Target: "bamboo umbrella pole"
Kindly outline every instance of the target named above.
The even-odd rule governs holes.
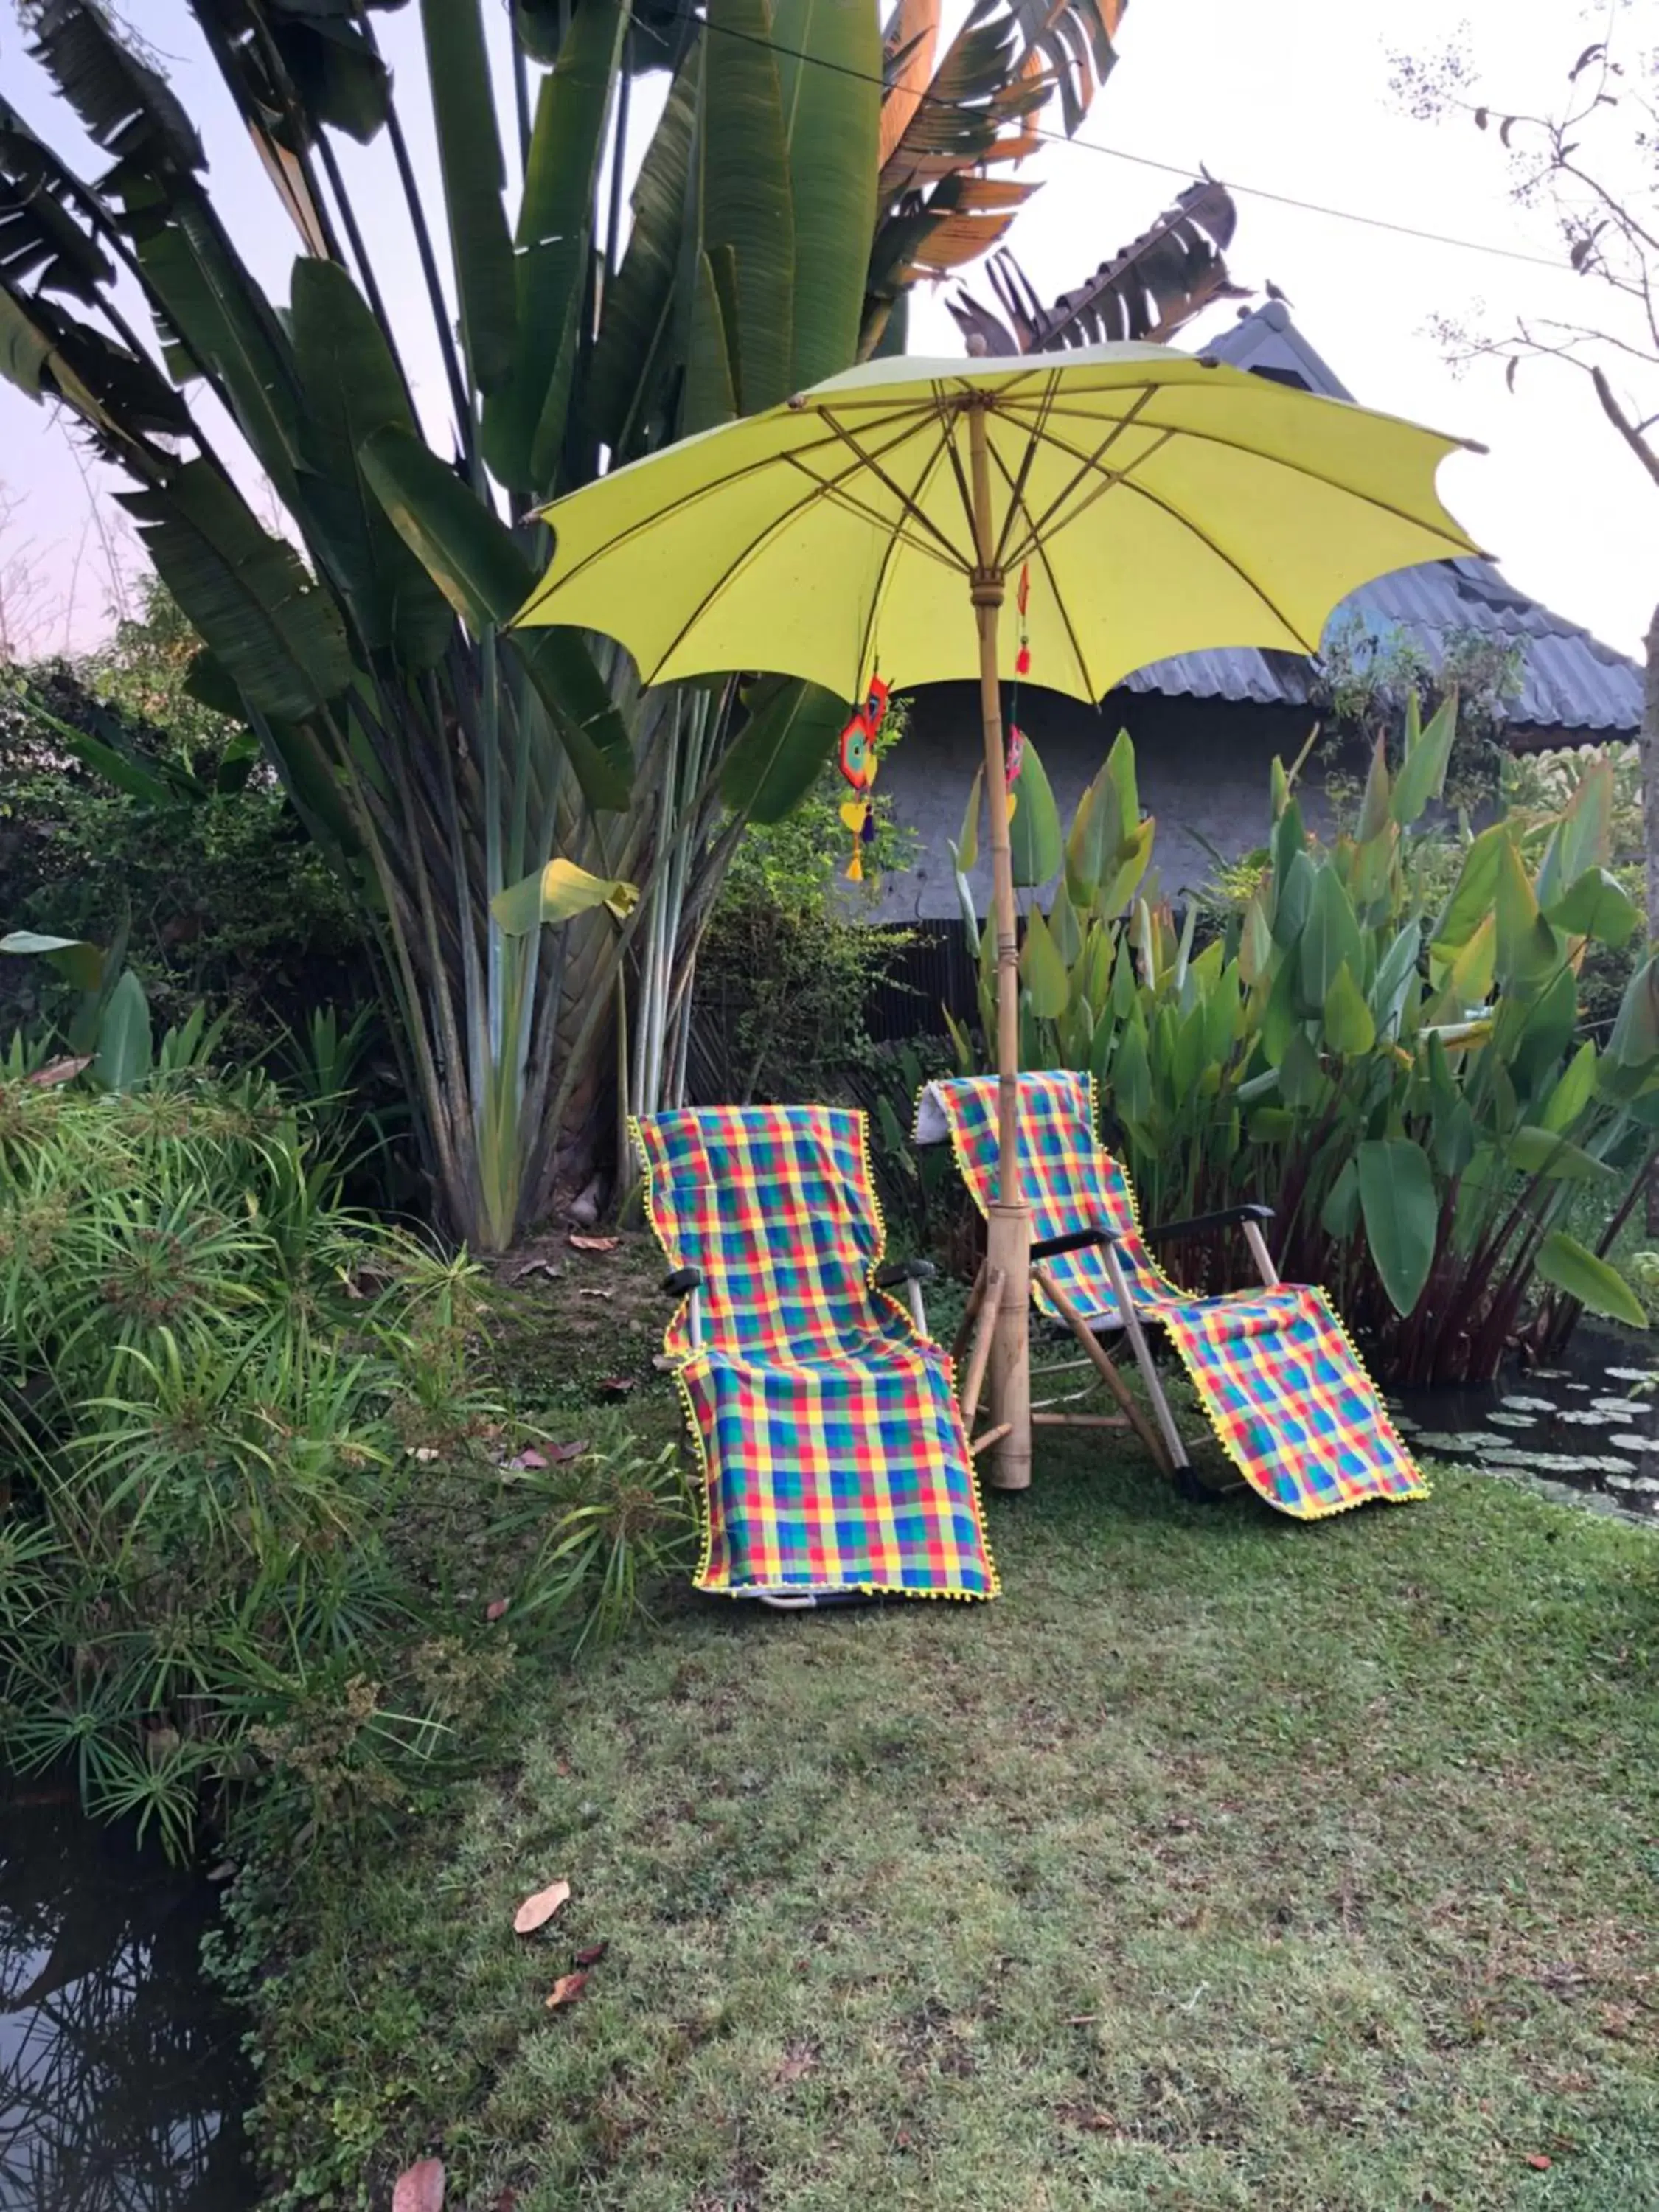
[[[989,1478],[998,1489],[1024,1490],[1031,1480],[1031,1432],[1029,1358],[1030,1211],[1023,1198],[1018,1159],[1018,956],[998,658],[998,622],[1005,594],[1005,574],[998,563],[991,501],[987,408],[969,402],[968,415],[975,564],[969,581],[978,632],[981,694],[997,951],[997,1025],[1000,1170],[997,1201],[990,1208],[988,1224],[988,1281],[1001,1275],[1001,1293],[989,1364],[991,1419],[1007,1431],[995,1448]]]

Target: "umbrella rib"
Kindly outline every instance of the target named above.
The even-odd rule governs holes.
[[[1043,432],[1045,442],[1083,462],[1083,470],[1057,495],[1040,518],[1030,518],[1033,541],[1046,532],[1052,519],[1075,490],[1081,474],[1094,472],[1104,475],[1109,485],[1126,472],[1120,471],[1101,471],[1100,463],[1128,428],[1133,427],[1153,396],[1153,387],[1144,387],[1131,410],[1113,425],[1102,441],[1086,459],[1060,437],[1053,435],[1046,428],[1048,421],[1070,412],[1056,404],[1044,419]],[[1136,466],[1147,457],[1145,453],[1129,465]]]
[[[782,457],[820,491],[823,503],[831,504],[877,527],[884,534],[902,541],[916,552],[949,568],[952,574],[960,573],[961,564],[952,548],[948,556],[927,539],[913,534],[902,521],[896,525],[877,507],[858,500],[842,482],[817,477],[793,454]],[[804,501],[790,509],[786,519],[793,520],[813,501]]]
[[[864,680],[866,665],[871,661],[874,638],[883,606],[888,576],[900,541],[900,533],[894,532],[883,557],[866,623],[860,647],[860,680]],[[917,498],[924,496],[939,465],[945,449],[944,440],[937,446],[917,486]],[[921,548],[935,558],[932,548]]]
[[[726,567],[692,609],[675,635],[653,663],[647,683],[657,682],[660,672],[703,616],[744,569],[754,562],[773,538],[790,525],[818,500],[830,499],[842,489],[838,480],[819,478],[802,470],[813,490],[773,517]],[[894,440],[892,448],[908,441],[921,427],[913,409],[904,413],[904,434]],[[854,475],[860,464],[851,461],[843,474]],[[796,459],[793,455],[769,457],[766,465],[774,466],[780,458]],[[884,520],[882,528],[890,528]]]
[[[945,393],[935,386],[935,411],[942,433],[941,444],[951,464],[969,530],[974,544],[975,566],[978,562],[980,550],[977,539],[974,498],[956,447],[955,431],[964,410],[959,407],[951,407],[945,404]]]
[[[1011,498],[999,538],[994,557],[997,566],[1005,566],[1008,542],[1013,525],[1016,511],[1025,512],[1024,492],[1036,452],[1044,437],[1047,421],[1055,397],[1059,380],[1057,372],[1048,378],[1042,401],[1035,421],[1028,429],[1026,445],[1017,479],[1010,479]],[[993,457],[1006,480],[1008,472],[993,446]]]
[[[1176,434],[1166,430],[1152,447],[1123,469],[1102,470],[1098,465],[1099,448],[1093,456],[1082,453],[1060,439],[1050,437],[1048,443],[1053,450],[1068,454],[1080,464],[1078,472],[1051,503],[1039,521],[1034,522],[1031,534],[1020,546],[1018,557],[1026,558],[1033,544],[1054,535],[1077,520],[1094,504],[1119,484],[1139,489],[1133,480],[1133,471],[1157,455]],[[1088,478],[1096,480],[1070,513],[1056,522],[1055,518],[1066,502]]]
[[[1169,500],[1123,472],[1117,472],[1095,491],[1046,537],[1055,536],[1075,521],[1107,491],[1119,485],[1158,508],[1206,546],[1225,567],[1231,569],[1310,656],[1318,653],[1319,640],[1310,642],[1253,575],[1203,528]],[[1058,441],[1052,441],[1064,451],[1074,451]]]
[[[665,520],[750,477],[776,466],[781,459],[796,459],[817,450],[834,450],[836,441],[826,438],[804,444],[784,456],[772,450],[702,482],[664,505],[653,508],[605,539],[554,582],[550,568],[526,608],[576,580],[592,564],[629,544],[632,540],[660,526]],[[924,426],[926,410],[915,402],[890,410],[884,421],[868,427],[878,431],[896,423],[902,426],[902,434],[893,441],[895,447]],[[536,511],[539,518],[547,519],[562,501],[553,501]],[[630,465],[649,466],[651,461]]]
[[[918,506],[915,495],[905,491],[880,465],[878,459],[866,453],[853,435],[827,408],[822,416],[868,471],[875,476],[899,502],[903,512],[910,515],[939,541],[953,568],[965,569],[972,565],[971,559],[965,559],[944,531]],[[924,474],[923,483],[931,472],[931,463]]]
[[[1021,550],[1021,557],[1035,557],[1042,567],[1082,677],[1093,689],[1087,656],[1074,627],[1042,538],[1034,526],[1030,538]],[[1010,489],[1010,507],[1004,534],[1006,538],[1016,511],[1024,514],[1028,522],[1031,520],[1020,485],[1013,480],[993,444],[991,456]],[[1036,440],[1027,451],[1028,462]]]
[[[1413,526],[1455,546],[1459,553],[1468,553],[1472,543],[1460,530],[1449,530],[1379,495],[1358,489],[1352,483],[1306,464],[1288,454],[1272,453],[1246,441],[1195,427],[1163,425],[1150,422],[1145,428],[1161,430],[1165,441],[1178,439],[1217,447],[1273,467],[1283,469]],[[1057,416],[1091,422],[1099,419],[1087,410],[1058,406],[1053,410]],[[1076,450],[1056,437],[1050,441],[1071,453]],[[1148,387],[1145,398],[1152,399],[1162,387]],[[1419,431],[1418,435],[1439,438],[1441,434]],[[1443,441],[1455,450],[1456,441]]]

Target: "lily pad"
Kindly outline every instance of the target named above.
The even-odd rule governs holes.
[[[1486,1419],[1492,1425],[1505,1428],[1529,1429],[1536,1425],[1535,1418],[1532,1413],[1494,1410],[1487,1413]]]
[[[1468,1461],[1477,1446],[1477,1438],[1472,1435],[1427,1431],[1419,1432],[1416,1440],[1419,1448],[1427,1451],[1445,1455]]]
[[[1590,1392],[1592,1386],[1587,1382],[1571,1381],[1565,1385],[1569,1391],[1587,1395]]]
[[[1659,1372],[1653,1370],[1639,1370],[1626,1367],[1608,1367],[1603,1371],[1609,1379],[1620,1382],[1645,1383],[1651,1387],[1659,1377]]]
[[[1590,1401],[1597,1410],[1613,1417],[1638,1416],[1651,1413],[1654,1409],[1650,1401],[1627,1398],[1596,1397]]]
[[[1656,1449],[1656,1440],[1650,1437],[1627,1433],[1614,1436],[1608,1440],[1617,1449],[1644,1456]]]
[[[1555,1401],[1520,1394],[1511,1394],[1504,1396],[1500,1402],[1504,1407],[1516,1413],[1553,1413],[1557,1409]]]
[[[1609,1474],[1607,1479],[1611,1488],[1627,1494],[1648,1496],[1659,1494],[1659,1477],[1624,1473]]]
[[[1565,1407],[1559,1410],[1556,1418],[1563,1423],[1591,1426],[1607,1426],[1621,1418],[1592,1408],[1577,1408]]]

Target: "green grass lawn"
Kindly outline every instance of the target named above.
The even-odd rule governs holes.
[[[988,1506],[1006,1595],[984,1607],[930,1603],[790,1618],[685,1597],[628,1644],[522,1688],[522,1763],[353,1863],[329,1858],[242,1903],[252,1941],[305,1938],[256,2000],[267,2101],[264,2139],[281,2183],[347,2201],[430,2148],[449,2165],[451,2212],[628,2207],[628,2212],[1046,2212],[1122,2206],[1286,2212],[1659,2206],[1659,1543],[1475,1475],[1443,1474],[1431,1504],[1291,1526],[1243,1499],[1187,1508],[1120,1447],[1044,1442],[1033,1492]],[[550,1929],[526,1942],[510,1933],[520,1898],[562,1875],[575,1895]],[[609,1946],[579,2001],[550,2013],[543,2000],[580,1948]]]

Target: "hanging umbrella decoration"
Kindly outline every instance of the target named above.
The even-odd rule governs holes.
[[[777,407],[682,441],[550,505],[553,559],[516,621],[597,629],[623,641],[647,684],[740,670],[773,671],[866,704],[847,759],[864,781],[849,804],[868,805],[870,709],[878,662],[894,689],[977,676],[992,865],[999,1089],[999,1193],[988,1220],[988,1267],[1004,1281],[988,1372],[998,1486],[1029,1484],[1031,1446],[1028,1353],[1030,1211],[1022,1194],[1018,1129],[1018,937],[1008,827],[1024,740],[1004,746],[1003,669],[1094,704],[1136,667],[1188,651],[1250,645],[1312,655],[1331,611],[1360,584],[1397,568],[1479,551],[1435,494],[1438,463],[1463,441],[1168,348],[1131,342],[1008,362],[886,358],[833,377]]]
[[[852,859],[844,873],[848,881],[864,881],[864,848],[873,841],[876,832],[874,808],[869,795],[878,766],[878,740],[886,712],[890,689],[878,673],[873,676],[866,697],[841,732],[837,750],[838,770],[855,795],[841,806],[840,817],[854,836]]]

